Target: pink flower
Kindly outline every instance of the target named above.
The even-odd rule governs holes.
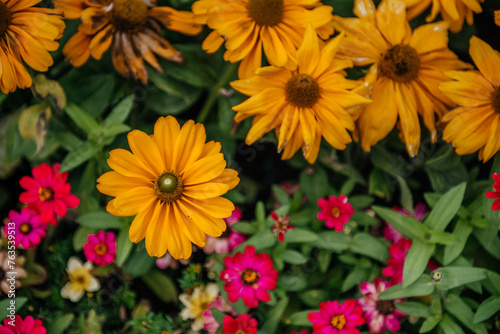
[[[226,300],[219,295],[214,301],[210,303],[209,307],[203,314],[204,321],[204,325],[203,329],[207,331],[210,334],[215,334],[219,328],[219,323],[215,319],[212,314],[212,309],[214,308],[224,313],[228,313],[234,316],[237,316],[237,314],[232,307],[228,304]]]
[[[37,208],[41,215],[41,221],[48,223],[55,224],[57,220],[56,216],[64,217],[67,212],[67,208],[76,208],[79,204],[79,199],[74,195],[70,193],[71,187],[67,182],[68,172],[59,173],[60,164],[56,163],[51,167],[45,163],[42,164],[32,169],[32,173],[33,177],[27,176],[22,177],[19,182],[22,188],[27,190],[20,194],[19,200],[24,203]]]
[[[389,246],[389,251],[391,258],[387,260],[388,266],[382,269],[382,275],[390,278],[390,284],[393,285],[398,284],[402,282],[402,278],[404,263],[407,253],[410,248],[412,244],[411,240],[403,238],[394,243],[396,244]]]
[[[326,221],[326,226],[331,229],[334,228],[338,232],[342,231],[345,224],[349,221],[351,217],[354,213],[354,210],[351,204],[347,202],[347,197],[344,195],[340,195],[338,198],[334,196],[329,196],[328,200],[320,198],[317,203],[321,210],[317,215],[318,220],[322,221]]]
[[[273,290],[276,285],[276,280],[278,277],[278,272],[273,267],[273,262],[267,253],[256,254],[254,246],[246,246],[244,253],[238,252],[233,256],[225,256],[224,263],[227,268],[221,272],[220,277],[224,282],[224,288],[228,295],[229,301],[235,302],[241,297],[246,305],[251,308],[257,308],[259,301],[267,302],[271,299],[268,290]]]
[[[493,198],[497,199],[493,202],[492,206],[492,210],[499,210],[500,208],[500,176],[498,173],[494,173],[493,172],[492,177],[495,182],[493,185],[494,191],[487,192],[485,195],[486,198],[495,199]]]
[[[275,225],[272,227],[272,231],[277,235],[279,241],[282,242],[284,241],[286,232],[289,230],[294,230],[294,226],[290,224],[290,216],[279,216],[274,212],[273,211],[270,215],[273,220]]]
[[[359,330],[355,328],[364,324],[365,320],[362,316],[362,308],[356,305],[355,301],[351,299],[348,299],[339,306],[338,301],[328,301],[320,303],[320,312],[312,312],[308,314],[308,319],[313,325],[313,334],[360,334]]]
[[[219,237],[212,237],[207,235],[207,239],[206,244],[203,249],[206,254],[210,254],[214,252],[218,254],[223,253],[230,253],[238,246],[246,240],[246,236],[245,235],[230,228],[230,227],[236,223],[241,219],[242,213],[240,209],[236,207],[231,216],[225,219],[224,219],[227,225],[226,231]]]
[[[418,203],[414,209],[414,214],[411,214],[407,211],[401,208],[397,207],[393,207],[393,210],[398,212],[406,216],[414,218],[419,221],[422,221],[426,217],[428,213],[426,210],[426,206],[422,203]],[[404,236],[400,233],[390,225],[386,224],[383,232],[386,239],[392,243],[396,243],[400,239]]]
[[[406,315],[394,307],[394,302],[399,302],[403,299],[391,300],[379,300],[377,296],[391,285],[387,282],[379,278],[375,278],[374,283],[365,282],[360,285],[360,289],[363,295],[363,297],[357,300],[358,304],[362,307],[365,319],[368,324],[370,333],[379,333],[388,330],[394,333],[398,332],[401,328],[400,319]]]
[[[169,267],[174,270],[178,269],[180,262],[183,266],[189,264],[190,260],[191,259],[183,259],[177,260],[173,258],[171,254],[167,251],[165,255],[161,257],[156,259],[156,266],[161,269],[165,269]],[[193,251],[195,250],[193,246]]]
[[[83,245],[83,250],[87,261],[93,262],[95,264],[101,266],[106,266],[112,263],[116,258],[116,237],[114,233],[110,231],[106,232],[100,230],[95,234],[91,234],[86,237],[88,242]]]
[[[32,208],[27,207],[23,207],[20,213],[14,210],[10,210],[8,220],[14,224],[14,229],[8,228],[13,225],[8,223],[3,228],[5,234],[8,236],[13,233],[14,239],[13,239],[15,247],[19,247],[20,245],[25,249],[35,248],[46,235],[47,224],[42,222],[39,213]]]
[[[243,314],[236,318],[230,317],[232,316],[226,315],[223,319],[223,326],[222,328],[223,334],[255,334],[257,331],[257,320],[250,317],[250,315]]]
[[[15,327],[8,323],[13,321],[9,318],[4,319],[3,326],[0,326],[0,334],[45,334],[47,333],[46,329],[42,325],[42,321],[38,319],[33,319],[33,316],[28,316],[23,320],[19,315],[15,315],[15,321],[14,319]]]

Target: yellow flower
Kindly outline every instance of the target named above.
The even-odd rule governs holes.
[[[406,17],[405,3],[401,0],[383,0],[376,10],[372,0],[355,0],[355,13],[360,18],[334,18],[334,25],[339,29],[346,31],[346,36],[340,47],[339,54],[352,60],[354,64],[360,66],[371,65],[368,74],[364,77],[365,84],[358,92],[369,95],[373,102],[361,108],[357,124],[363,149],[367,151],[390,133],[399,121],[400,137],[405,143],[409,155],[414,156],[418,153],[421,134],[418,114],[422,116],[425,125],[431,133],[431,139],[434,143],[437,139],[435,113],[440,117],[454,104],[437,89],[440,83],[448,79],[443,73],[447,70],[465,69],[468,65],[458,60],[457,56],[448,49],[447,22],[440,22],[421,26],[412,31]]]
[[[253,124],[246,138],[246,142],[249,146],[269,131],[275,130],[279,140],[278,151],[284,150],[282,159],[290,159],[301,147],[307,161],[312,164],[316,159],[319,151],[322,135],[329,144],[338,149],[344,149],[352,140],[347,130],[354,130],[354,121],[345,109],[363,103],[370,102],[365,98],[346,89],[351,88],[353,82],[345,79],[344,68],[353,66],[351,61],[334,59],[340,42],[344,36],[342,34],[332,40],[324,47],[320,48],[320,41],[311,25],[306,30],[304,40],[297,53],[298,68],[294,70],[269,66],[257,69],[255,75],[249,78],[231,82],[232,87],[251,98],[232,108],[236,111],[235,121],[239,122],[254,115]]]
[[[184,293],[179,295],[179,300],[183,303],[185,308],[179,313],[183,320],[194,319],[194,321],[192,324],[191,329],[196,332],[202,330],[205,321],[203,315],[204,312],[208,309],[210,304],[216,299],[219,293],[219,287],[214,283],[209,283],[205,288],[196,287],[191,294]]]
[[[33,7],[42,0],[0,0],[0,90],[6,94],[14,91],[18,88],[26,88],[32,85],[31,77],[23,62],[36,71],[47,71],[54,61],[48,51],[55,51],[59,45],[55,40],[61,37],[65,26],[59,11],[52,9]]]
[[[154,135],[149,135],[136,129],[128,134],[128,141],[132,152],[122,149],[111,150],[108,164],[114,171],[106,173],[99,178],[97,187],[102,193],[116,197],[107,204],[107,211],[116,216],[136,216],[131,225],[129,232],[130,241],[137,243],[145,238],[146,249],[151,256],[162,257],[168,250],[175,259],[188,259],[192,252],[192,242],[202,248],[206,242],[206,234],[217,237],[227,228],[223,219],[229,217],[234,209],[232,202],[220,196],[236,186],[239,181],[236,170],[226,168],[224,157],[220,151],[221,145],[213,141],[205,143],[206,137],[204,126],[189,119],[181,128],[174,117],[159,118],[154,127]]]
[[[459,106],[443,116],[443,121],[448,122],[443,133],[443,139],[452,143],[459,155],[471,154],[479,150],[479,159],[486,162],[500,150],[500,53],[478,38],[473,36],[470,41],[470,54],[479,71],[450,71],[445,74],[456,81],[443,82],[438,88],[448,97]]]
[[[494,10],[494,16],[495,24],[498,26],[500,26],[500,10],[496,10],[495,12]]]
[[[408,10],[407,14],[408,20],[411,20],[423,12],[432,4],[431,13],[426,18],[426,22],[432,22],[438,14],[441,14],[442,19],[450,23],[449,30],[455,33],[461,30],[465,19],[469,25],[473,25],[473,13],[481,13],[482,9],[480,3],[484,2],[484,0],[405,0]]]
[[[66,18],[71,19],[81,19],[81,23],[76,34],[71,37],[63,48],[63,53],[73,66],[80,66],[87,62],[91,55],[94,59],[100,60],[104,52],[111,48],[111,54],[114,67],[122,76],[127,77],[131,76],[146,83],[148,79],[147,71],[144,61],[160,72],[164,72],[156,59],[155,54],[170,61],[181,63],[183,59],[182,54],[173,47],[167,40],[162,37],[158,21],[168,29],[188,35],[197,35],[201,30],[201,26],[194,23],[192,12],[178,11],[172,8],[163,6],[157,7],[155,0],[54,0],[55,6],[63,11]]]
[[[62,288],[61,293],[62,298],[69,298],[72,302],[76,302],[81,299],[85,291],[92,292],[96,291],[100,289],[100,284],[98,280],[89,273],[93,268],[92,262],[87,262],[83,265],[81,260],[75,257],[71,257],[68,261],[67,268],[66,270],[69,276],[69,282]]]
[[[238,73],[240,78],[246,78],[252,75],[254,70],[262,66],[262,48],[268,61],[273,66],[286,66],[292,69],[295,67],[294,56],[296,49],[300,46],[307,24],[311,23],[316,28],[319,35],[326,40],[333,32],[333,28],[329,24],[332,18],[332,7],[323,5],[317,0],[243,0],[239,1],[227,0],[198,0],[192,5],[192,10],[198,23],[207,24],[213,31],[205,40],[202,45],[203,49],[210,53],[216,52],[225,40],[225,50],[224,59],[233,63],[241,60]]]

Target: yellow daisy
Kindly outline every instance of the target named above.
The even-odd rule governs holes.
[[[339,44],[344,36],[340,34],[323,47],[312,26],[308,25],[303,42],[297,52],[298,69],[292,70],[270,66],[257,69],[253,77],[232,82],[231,87],[251,98],[232,108],[236,111],[235,121],[239,122],[254,115],[253,124],[246,138],[246,142],[249,146],[270,130],[276,130],[279,151],[283,150],[282,159],[290,159],[301,147],[307,161],[312,164],[317,158],[322,136],[331,145],[338,149],[344,149],[352,140],[347,130],[354,130],[354,121],[345,109],[360,104],[370,102],[366,98],[346,90],[353,87],[353,82],[346,79],[344,69],[352,66],[352,61],[335,59]]]
[[[456,149],[457,154],[462,155],[474,153],[479,150],[479,159],[485,162],[495,155],[500,149],[500,53],[492,48],[486,43],[473,35],[470,41],[470,54],[479,71],[450,71],[445,74],[456,81],[442,82],[439,90],[459,106],[443,116],[443,121],[448,122],[443,133],[443,139],[451,143]]]
[[[130,240],[136,243],[145,238],[146,249],[151,256],[161,257],[168,251],[175,259],[190,258],[192,251],[191,241],[200,247],[205,246],[206,234],[215,237],[220,236],[226,228],[223,218],[229,217],[234,209],[232,202],[220,196],[236,186],[239,181],[236,170],[225,168],[226,162],[222,153],[220,153],[221,145],[213,141],[205,143],[206,137],[204,126],[191,120],[186,122],[181,128],[174,117],[159,118],[154,127],[154,135],[149,135],[136,129],[128,134],[128,141],[132,152],[122,149],[111,150],[108,165],[115,171],[107,172],[98,179],[98,188],[101,193],[116,197],[107,204],[107,211],[116,216],[136,216],[130,227],[129,234]]]
[[[157,7],[156,0],[53,0],[55,5],[62,10],[67,19],[81,19],[81,23],[76,34],[70,38],[63,49],[63,53],[73,66],[82,66],[91,56],[98,61],[110,47],[113,64],[115,68],[122,76],[127,77],[131,76],[146,84],[148,78],[147,71],[144,61],[160,72],[164,72],[156,59],[156,54],[170,61],[182,63],[183,59],[182,54],[173,47],[167,40],[162,37],[159,22],[168,29],[188,35],[197,35],[201,30],[201,26],[194,23],[192,12],[178,11],[172,8],[163,6]]]
[[[448,49],[448,23],[444,22],[423,25],[412,31],[406,17],[405,3],[401,0],[383,0],[376,10],[372,0],[355,0],[355,12],[358,18],[334,18],[334,24],[338,30],[345,30],[346,36],[340,47],[339,54],[353,61],[355,65],[361,66],[370,65],[369,72],[364,79],[366,84],[358,91],[371,97],[372,103],[362,107],[357,124],[363,149],[367,151],[390,133],[399,120],[400,136],[405,143],[409,155],[414,156],[418,153],[421,134],[418,114],[422,116],[424,124],[429,129],[433,143],[437,140],[435,115],[441,116],[454,104],[438,90],[439,84],[449,79],[443,73],[447,70],[465,69],[468,65],[458,60],[457,56]]]
[[[411,20],[423,12],[432,4],[431,13],[426,18],[426,22],[432,22],[438,14],[441,14],[442,19],[450,23],[449,30],[455,33],[461,30],[465,20],[467,21],[468,25],[473,25],[473,14],[482,12],[481,4],[485,0],[405,0],[408,9],[407,16],[408,20]]]
[[[225,41],[225,48],[224,59],[233,63],[241,60],[238,73],[240,78],[246,78],[252,75],[254,70],[262,66],[262,48],[269,63],[274,66],[286,66],[292,69],[295,65],[294,54],[301,43],[307,24],[311,23],[317,29],[317,33],[324,39],[328,38],[333,32],[333,28],[329,24],[332,18],[332,7],[323,5],[317,0],[243,0],[239,1],[227,0],[198,0],[193,4],[192,9],[196,21],[201,24],[206,24],[213,30],[202,44],[202,48],[210,53],[216,52]]]
[[[32,86],[32,80],[28,71],[23,62],[36,71],[46,71],[53,64],[53,60],[49,52],[57,49],[59,45],[55,40],[61,37],[65,26],[59,11],[52,9],[34,7],[42,0],[0,0],[0,90],[6,94],[14,91],[18,88],[26,88]]]

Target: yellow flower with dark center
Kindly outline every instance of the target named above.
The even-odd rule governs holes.
[[[418,153],[421,136],[418,114],[423,118],[423,122],[430,132],[432,142],[437,141],[436,114],[440,119],[454,103],[443,95],[438,88],[440,83],[448,80],[444,72],[449,70],[467,69],[468,65],[460,61],[454,53],[448,49],[448,23],[442,21],[437,23],[423,25],[412,31],[406,17],[406,9],[403,0],[383,0],[376,10],[373,0],[355,0],[354,11],[358,18],[334,17],[334,25],[337,29],[345,31],[346,37],[340,45],[339,55],[353,61],[355,65],[362,66],[371,65],[368,73],[363,79],[365,83],[354,91],[370,97],[373,102],[362,107],[354,113],[363,150],[367,151],[390,133],[397,124],[400,131],[400,137],[405,143],[409,155],[414,156]]]
[[[206,137],[204,126],[188,120],[181,128],[174,117],[159,118],[154,127],[154,135],[149,135],[136,129],[128,134],[128,141],[132,152],[121,149],[111,150],[108,164],[114,171],[106,173],[99,178],[97,187],[102,193],[116,197],[107,204],[107,211],[116,216],[136,216],[130,226],[129,235],[131,241],[136,243],[144,239],[148,253],[152,256],[162,257],[167,251],[176,259],[188,259],[192,252],[192,242],[200,247],[205,246],[206,234],[215,237],[220,236],[226,228],[223,218],[231,216],[234,206],[230,200],[220,197],[238,184],[239,179],[235,170],[227,168],[220,144],[213,141],[205,143]]]
[[[202,44],[202,48],[210,53],[216,52],[225,41],[225,48],[224,59],[233,63],[241,60],[238,73],[239,78],[246,78],[251,76],[256,69],[262,66],[262,49],[269,63],[274,66],[280,67],[285,66],[290,69],[294,69],[296,65],[294,56],[297,48],[300,46],[307,24],[311,23],[323,39],[327,38],[334,32],[330,24],[332,17],[332,7],[323,5],[317,0],[244,0],[240,1],[224,0],[197,0],[192,7],[196,22],[207,25],[213,30]]]
[[[81,19],[81,23],[76,34],[71,37],[63,48],[63,53],[73,66],[77,67],[86,63],[91,55],[94,59],[100,60],[104,52],[111,48],[111,54],[114,67],[122,76],[127,77],[131,76],[146,83],[148,79],[147,71],[144,61],[160,72],[164,72],[156,59],[156,55],[173,62],[182,63],[183,57],[161,34],[160,23],[168,29],[188,35],[197,35],[201,30],[201,26],[193,22],[193,13],[185,11],[178,11],[172,8],[164,6],[156,7],[156,0],[54,0],[54,4],[64,12],[64,16],[68,19]]]
[[[469,154],[479,151],[479,159],[485,162],[495,155],[500,149],[500,53],[478,38],[473,36],[470,41],[470,54],[479,71],[450,71],[445,74],[456,81],[442,82],[439,89],[449,98],[459,106],[443,116],[443,121],[448,122],[443,133],[443,139],[451,143],[456,149],[457,154],[462,155]]]
[[[340,60],[334,58],[343,34],[333,39],[322,48],[313,27],[309,25],[304,36],[304,40],[297,52],[298,69],[292,70],[275,67],[265,67],[257,69],[253,77],[232,82],[231,87],[251,98],[232,108],[236,111],[235,121],[239,122],[254,115],[253,124],[246,138],[246,142],[249,146],[269,131],[275,130],[278,138],[278,151],[284,150],[282,159],[290,159],[301,147],[307,161],[312,164],[317,158],[322,136],[331,145],[338,149],[344,149],[352,140],[347,130],[354,130],[354,121],[346,109],[361,104],[369,102],[369,100],[348,90],[358,84],[345,78],[344,69],[353,65],[350,60]]]
[[[65,26],[59,11],[52,9],[33,7],[42,0],[0,0],[0,90],[6,94],[14,91],[18,88],[26,88],[32,86],[32,79],[23,62],[36,71],[46,71],[53,64],[53,60],[49,52],[57,49],[59,45],[55,40],[61,37]]]
[[[431,13],[426,18],[426,22],[433,22],[439,13],[443,19],[450,24],[449,30],[455,33],[460,31],[465,21],[467,21],[468,26],[473,24],[473,17],[474,13],[482,13],[481,3],[485,0],[405,0],[408,9],[407,14],[408,20],[411,20],[422,13],[432,5]]]

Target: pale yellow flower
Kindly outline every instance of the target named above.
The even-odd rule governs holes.
[[[205,320],[204,319],[203,314],[209,307],[210,303],[214,301],[219,294],[219,289],[217,285],[213,283],[210,283],[203,288],[199,287],[195,288],[192,294],[182,293],[179,297],[180,301],[186,306],[180,313],[183,320],[194,319],[191,329],[194,331],[199,331],[203,328]]]
[[[96,291],[100,289],[100,282],[96,278],[92,276],[90,272],[93,268],[92,262],[86,262],[84,265],[81,260],[75,257],[71,257],[68,261],[67,269],[66,270],[69,276],[69,282],[62,288],[61,293],[62,298],[69,298],[72,302],[76,302],[82,298],[85,291],[90,292]]]

